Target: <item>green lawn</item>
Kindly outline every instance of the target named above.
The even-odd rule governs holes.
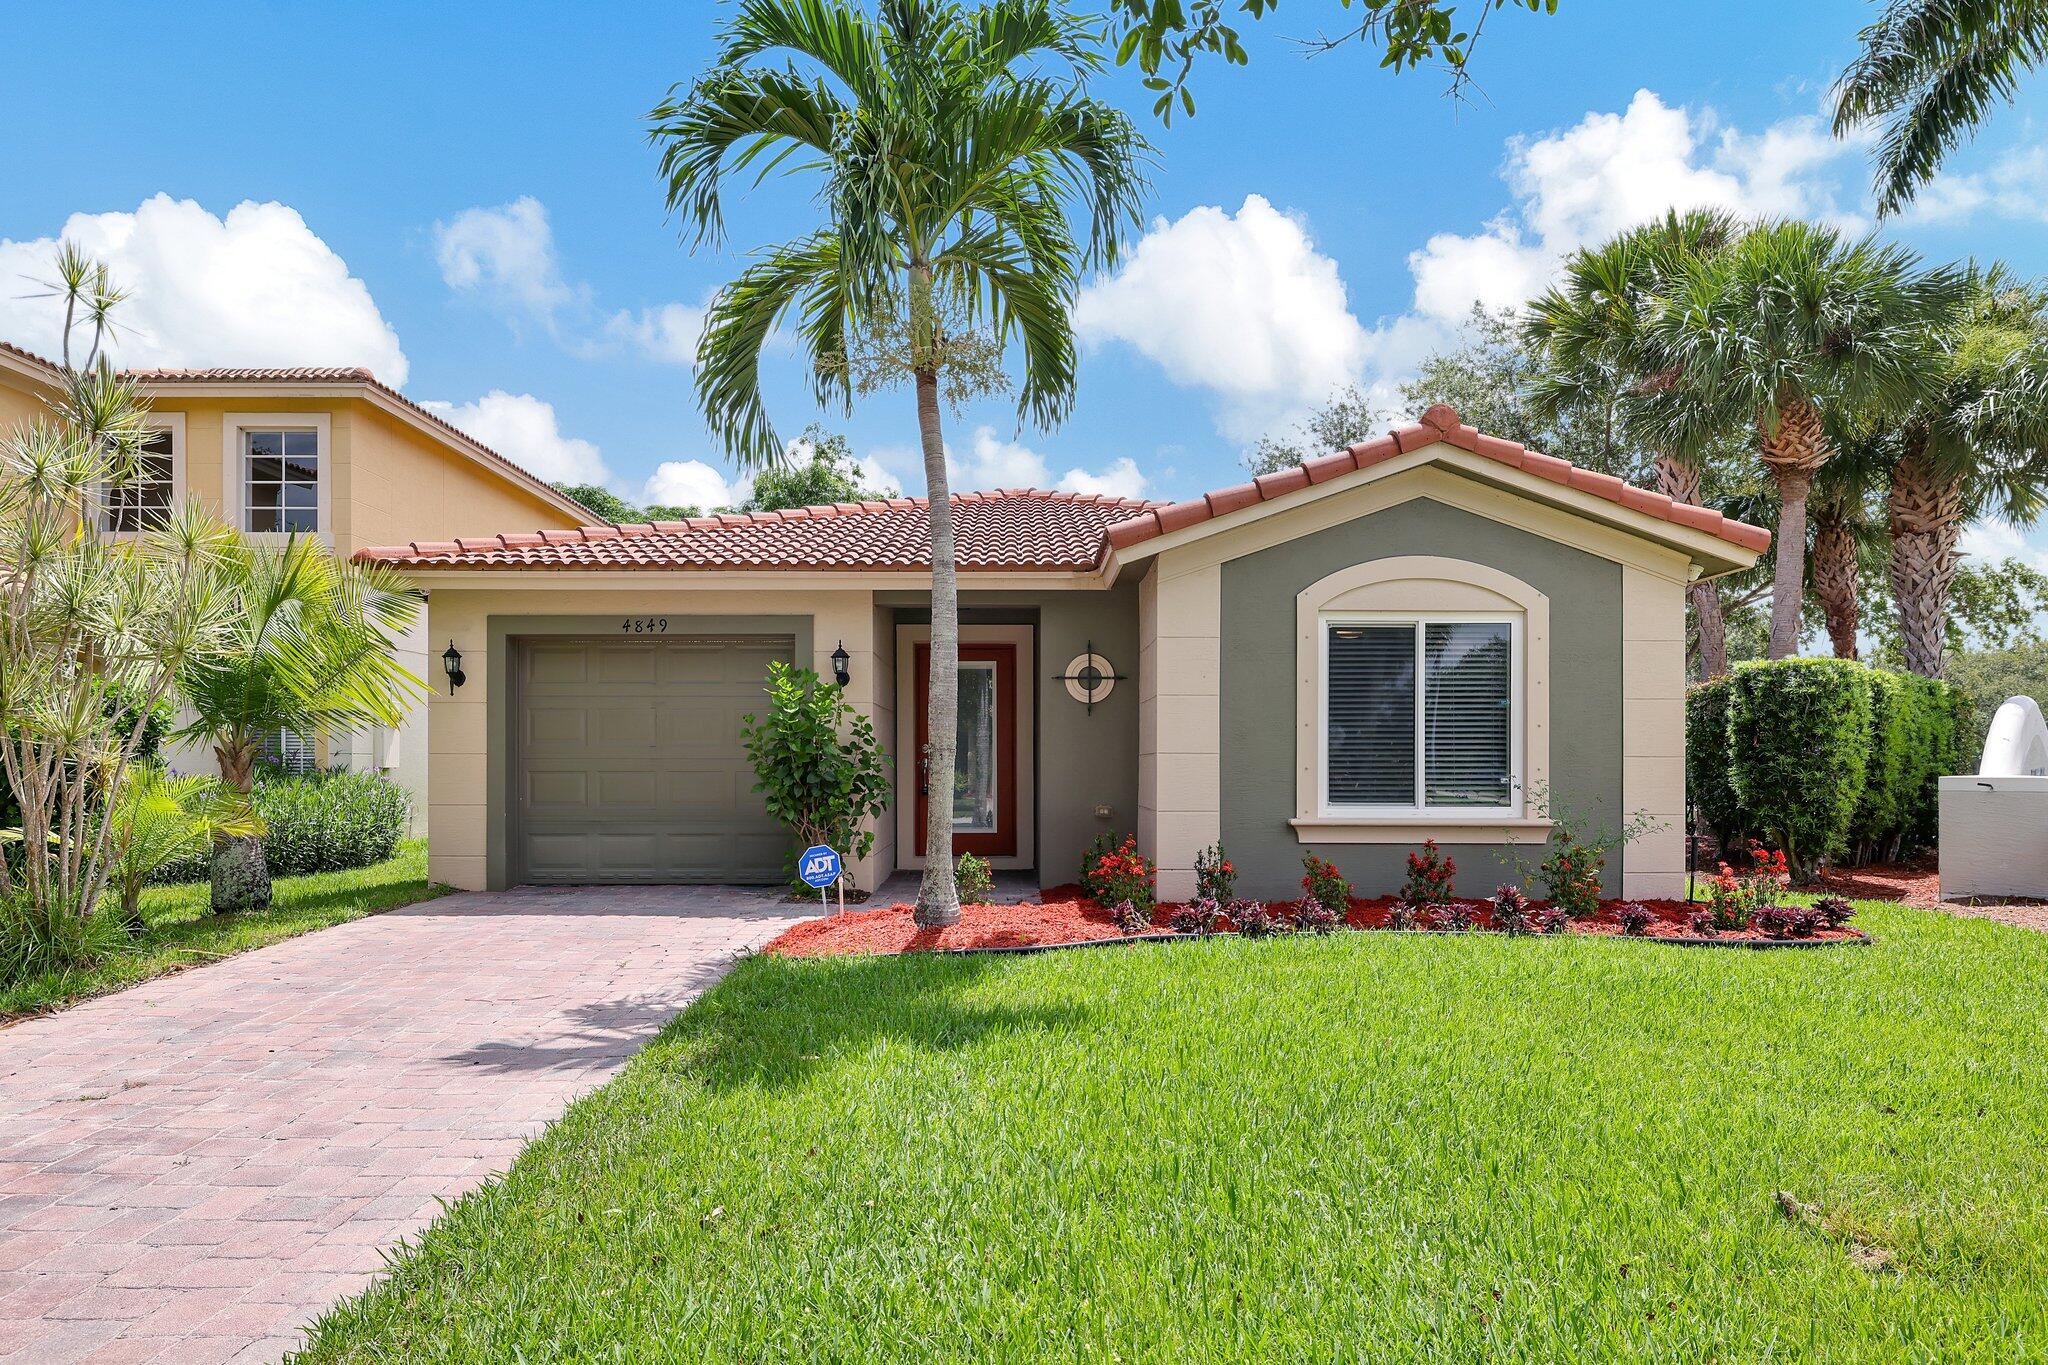
[[[148,888],[141,904],[149,931],[121,954],[93,968],[51,973],[0,990],[0,1021],[42,1013],[172,972],[388,909],[444,894],[447,889],[427,883],[427,845],[423,839],[402,843],[398,855],[385,863],[350,871],[276,879],[273,907],[263,914],[210,915],[207,884],[196,883]]]
[[[1387,936],[1134,947],[1021,958],[750,960],[688,1011],[614,1082],[580,1102],[499,1181],[460,1201],[380,1286],[323,1319],[304,1358],[317,1361],[1106,1360],[1684,1359],[2038,1359],[2048,1343],[2048,935],[1901,908],[1869,907],[1876,948],[1765,952],[1684,949],[1610,939]],[[1789,1221],[1773,1198],[1779,1189],[1818,1209],[1815,1223]]]

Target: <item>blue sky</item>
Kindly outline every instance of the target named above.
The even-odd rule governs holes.
[[[10,18],[0,80],[24,132],[0,145],[0,336],[42,350],[50,344],[47,303],[22,297],[55,238],[68,230],[109,256],[137,295],[122,355],[135,363],[366,363],[548,477],[600,477],[628,496],[708,500],[734,479],[694,409],[687,353],[696,311],[756,246],[797,235],[815,220],[806,185],[770,186],[735,204],[726,249],[690,253],[665,218],[641,116],[669,87],[702,69],[723,7],[292,5],[192,5],[167,25],[160,6],[33,6]],[[1506,304],[1540,284],[1559,254],[1677,201],[1868,223],[1866,155],[1827,138],[1821,101],[1873,7],[1851,0],[1669,7],[1624,0],[1564,0],[1556,16],[1496,15],[1479,55],[1479,91],[1452,103],[1437,73],[1388,74],[1356,47],[1306,60],[1288,40],[1339,19],[1335,0],[1291,0],[1253,32],[1251,68],[1202,70],[1197,117],[1158,128],[1130,71],[1108,72],[1098,88],[1145,117],[1158,149],[1145,237],[1125,270],[1091,285],[1078,310],[1085,348],[1076,413],[1056,432],[1020,427],[1006,402],[984,403],[950,419],[949,439],[966,483],[1039,482],[1179,497],[1235,481],[1244,447],[1342,382],[1389,392],[1476,298]],[[2038,134],[2047,80],[1996,117],[1916,215],[1886,230],[1936,258],[2001,257],[2026,273],[2048,273],[2048,151]],[[787,436],[819,417],[847,432],[873,469],[916,480],[909,395],[878,394],[848,416],[813,411],[793,358],[771,368],[772,413]],[[1975,540],[1985,550],[2018,543],[1993,531]]]

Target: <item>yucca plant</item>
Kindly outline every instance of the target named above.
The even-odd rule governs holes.
[[[192,717],[176,734],[211,744],[227,788],[245,798],[252,792],[262,737],[281,730],[309,736],[399,725],[411,706],[426,695],[426,685],[396,660],[394,643],[418,616],[420,597],[401,577],[383,568],[344,562],[314,539],[294,536],[281,547],[258,545],[238,537],[222,560],[219,576],[232,613],[224,647],[192,662],[179,676],[179,691]],[[258,833],[216,832],[210,901],[215,912],[266,908],[271,901],[271,881]]]
[[[951,856],[957,708],[958,614],[953,523],[941,410],[942,394],[955,402],[1008,387],[1006,364],[1020,365],[1019,413],[1047,426],[1063,420],[1074,402],[1076,351],[1069,312],[1084,268],[1113,261],[1127,233],[1137,228],[1146,142],[1123,112],[1087,94],[1087,78],[1101,66],[1099,21],[1074,17],[1054,0],[998,0],[978,8],[941,0],[881,0],[872,13],[845,0],[744,0],[723,27],[715,65],[649,113],[670,206],[700,243],[723,238],[725,180],[733,173],[814,175],[823,226],[765,252],[712,302],[697,355],[696,392],[706,417],[736,463],[759,469],[783,458],[761,391],[760,354],[791,312],[795,342],[808,357],[817,400],[836,403],[908,380],[913,388],[926,480],[932,572],[927,857],[916,912],[920,925],[949,925],[960,916]],[[1084,239],[1069,223],[1086,218]]]

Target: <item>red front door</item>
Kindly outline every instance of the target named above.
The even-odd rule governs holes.
[[[960,648],[960,693],[955,772],[953,852],[989,857],[1013,857],[1018,852],[1017,796],[1017,652],[1015,644],[963,644]],[[922,643],[915,647],[915,736],[919,761],[915,822],[917,855],[925,856],[928,821],[928,685],[930,673],[930,646]]]

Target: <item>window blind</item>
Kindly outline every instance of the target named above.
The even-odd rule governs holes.
[[[1432,622],[1424,625],[1425,675],[1425,804],[1430,806],[1499,807],[1509,803],[1512,778],[1510,627],[1501,622]]]
[[[1412,624],[1375,625],[1330,625],[1326,693],[1328,720],[1327,800],[1336,805],[1413,805],[1416,798],[1415,672],[1416,662],[1415,630]]]

